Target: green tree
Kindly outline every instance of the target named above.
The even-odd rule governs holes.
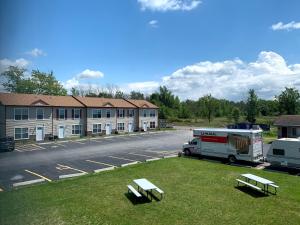
[[[144,94],[140,92],[136,91],[131,91],[130,94],[130,99],[141,100],[145,99],[144,98]]]
[[[240,110],[236,107],[235,107],[232,112],[232,116],[234,120],[235,123],[238,123],[239,122],[240,114]]]
[[[207,95],[203,97],[202,97],[204,105],[204,116],[208,119],[209,123],[212,121],[215,114],[216,109],[217,107],[217,103],[215,99],[211,96],[211,94]]]
[[[250,89],[248,93],[247,106],[247,113],[246,117],[247,121],[251,123],[255,123],[256,119],[257,109],[257,105],[258,99],[256,94],[254,90],[255,89]]]
[[[67,95],[67,90],[58,82],[54,76],[52,71],[49,73],[41,72],[38,70],[33,70],[31,74],[31,80],[33,84],[34,88],[34,92],[35,94],[54,95]]]
[[[121,91],[118,90],[118,92],[117,90],[114,96],[114,98],[119,99],[125,98],[125,94]]]
[[[294,88],[288,88],[286,87],[284,91],[277,97],[276,98],[278,102],[279,108],[280,113],[282,114],[284,113],[290,115],[297,114],[299,106],[300,95],[298,90]]]
[[[67,95],[67,90],[63,88],[63,87],[56,79],[53,74],[53,72],[47,73],[40,72],[39,70],[33,70],[30,77],[26,77],[25,74],[26,70],[18,67],[11,66],[5,71],[0,75],[4,77],[3,87],[8,91],[15,93],[39,94],[52,95]]]

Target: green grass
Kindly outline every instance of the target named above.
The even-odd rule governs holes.
[[[278,138],[277,133],[277,128],[275,127],[271,127],[270,131],[268,132],[263,132],[263,139],[264,143],[269,143],[277,139]]]
[[[126,224],[130,225],[139,224],[178,224],[219,224],[265,224],[300,224],[300,192],[299,177],[283,174],[247,168],[237,167],[201,160],[182,158],[172,158],[133,166],[95,175],[90,175],[75,179],[34,186],[13,191],[0,193],[0,224],[115,224]],[[275,181],[280,187],[278,194],[265,197],[256,197],[235,188],[235,179],[240,173],[250,172]],[[146,177],[166,192],[165,198],[161,201],[154,201],[150,203],[134,204],[124,195],[127,191],[126,185],[132,183],[132,179]]]

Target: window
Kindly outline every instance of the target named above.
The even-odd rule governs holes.
[[[80,119],[81,117],[81,109],[73,109],[72,112],[73,116],[72,114],[73,119]]]
[[[99,109],[93,109],[92,112],[92,117],[95,118],[101,118],[102,114],[101,115],[101,110]]]
[[[72,134],[75,135],[81,134],[81,125],[72,125]]]
[[[155,117],[155,110],[151,110],[150,113],[150,117]]]
[[[124,131],[124,123],[118,123],[117,126],[117,130],[120,131]]]
[[[36,111],[36,119],[39,120],[43,120],[44,118],[44,109],[42,108],[37,108]]]
[[[134,115],[134,110],[133,109],[129,109],[128,111],[128,115],[129,117],[133,117]]]
[[[28,120],[28,116],[29,112],[28,113],[28,108],[15,108],[14,111],[14,116],[15,120]]]
[[[147,111],[145,110],[143,110],[143,117],[147,117]]]
[[[297,136],[297,129],[296,128],[292,128],[292,136]]]
[[[15,140],[26,139],[28,139],[29,138],[28,129],[29,128],[15,128]]]
[[[93,133],[101,133],[101,124],[93,124]]]
[[[117,112],[117,116],[121,118],[125,117],[124,116],[124,109],[118,109]]]
[[[150,128],[155,128],[155,122],[150,122]]]
[[[58,109],[58,118],[61,119],[65,119],[66,115],[66,110],[64,109]]]
[[[109,118],[111,117],[111,110],[106,110],[106,117]]]
[[[273,155],[285,155],[285,153],[284,149],[273,149]]]

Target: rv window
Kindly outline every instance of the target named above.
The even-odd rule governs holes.
[[[273,149],[273,155],[285,155],[285,153],[284,149]]]

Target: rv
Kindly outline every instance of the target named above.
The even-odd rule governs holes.
[[[238,160],[242,160],[246,161],[257,162],[263,159],[263,151],[262,130],[249,130],[218,128],[203,128],[201,129],[193,129],[193,135],[194,139],[183,145],[183,153],[186,155],[196,154],[199,155],[226,158],[232,163]]]
[[[294,168],[300,168],[300,139],[296,138],[282,138],[272,142],[271,146],[267,154],[267,161],[271,163],[271,165],[276,166],[280,166]]]

